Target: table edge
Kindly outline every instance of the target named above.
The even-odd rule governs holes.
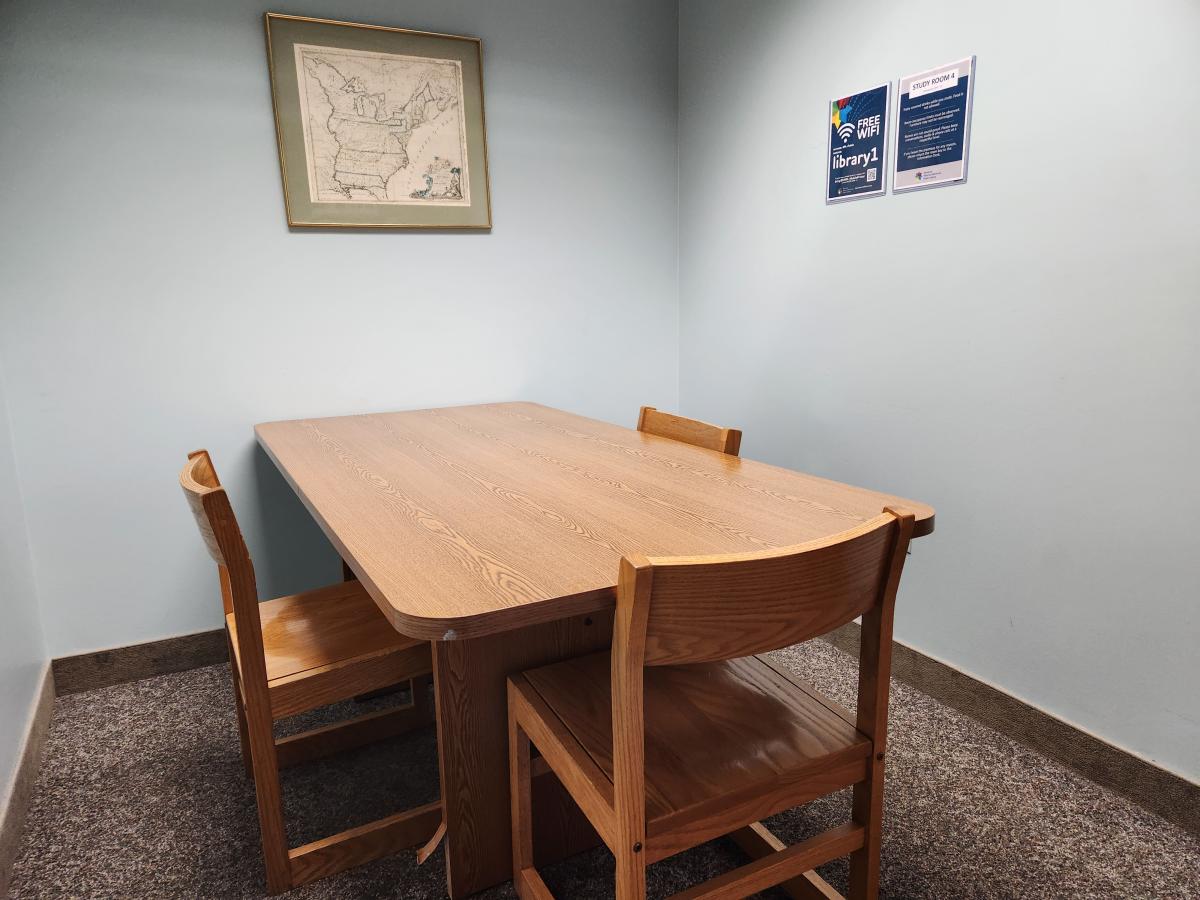
[[[616,607],[616,570],[613,584],[572,595],[548,598],[532,603],[461,616],[421,616],[401,611],[391,604],[348,551],[275,455],[263,433],[263,427],[313,420],[309,418],[256,423],[254,427],[257,442],[342,559],[350,567],[382,613],[399,632],[412,638],[433,641],[454,641],[486,636],[590,613],[604,613]],[[894,505],[902,507],[910,502],[916,514],[913,539],[926,536],[934,532],[936,512],[927,504],[896,497]],[[917,509],[929,511],[927,516],[921,516]],[[527,403],[531,401],[510,401],[514,403]],[[867,491],[854,485],[843,485]]]

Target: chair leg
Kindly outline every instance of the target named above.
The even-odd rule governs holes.
[[[259,818],[268,893],[273,895],[289,890],[293,885],[286,831],[284,822],[277,756],[270,712],[252,704],[246,708],[247,730]]]
[[[645,900],[646,894],[645,863],[645,853],[635,852],[630,848],[622,848],[615,853],[616,861],[616,900]]]
[[[864,828],[864,845],[850,854],[848,900],[877,900],[879,888],[883,807],[884,765],[882,760],[872,759],[867,779],[854,786],[852,819]]]
[[[520,727],[510,705],[508,721],[509,731],[509,757],[513,873],[514,886],[519,896],[526,900],[528,893],[524,887],[524,870],[533,868],[531,807],[530,740]]]
[[[247,729],[245,710],[236,658],[231,642],[229,648],[231,676],[238,727],[240,749],[244,771],[248,777],[253,777],[253,773]]]
[[[235,701],[238,723],[240,748],[244,771],[247,777],[253,777],[253,771],[244,706],[240,694],[240,689],[235,682]]]

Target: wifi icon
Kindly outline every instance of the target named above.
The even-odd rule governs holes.
[[[846,122],[838,127],[837,132],[840,138],[845,142],[854,134],[855,127],[850,122]]]

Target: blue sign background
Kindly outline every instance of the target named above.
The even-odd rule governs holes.
[[[871,90],[833,101],[827,111],[829,134],[829,151],[827,185],[827,201],[849,199],[863,195],[884,193],[885,157],[885,142],[888,123],[887,113],[888,84]]]
[[[900,94],[897,136],[897,169],[902,171],[961,161],[964,153],[967,99],[969,95],[969,76],[959,77],[957,85],[912,99],[906,94]],[[936,132],[931,132],[929,118],[937,116]],[[937,152],[925,155],[938,146],[944,147]]]

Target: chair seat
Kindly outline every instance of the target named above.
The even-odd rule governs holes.
[[[807,777],[821,771],[822,787],[813,797],[861,779],[872,742],[854,727],[852,714],[808,687],[796,682],[760,657],[747,657],[718,663],[653,667],[644,669],[646,816],[649,836],[745,807],[749,822],[790,806]],[[525,672],[524,678],[611,783],[613,778],[610,655],[602,652]],[[844,783],[830,789],[828,772],[841,766]],[[603,795],[611,796],[611,786],[601,786]]]
[[[281,597],[259,604],[268,686],[277,717],[389,685],[430,669],[429,644],[397,633],[358,581],[348,581],[290,596]],[[237,656],[237,626],[232,614],[225,619]],[[305,699],[306,692],[312,695],[311,703]],[[313,679],[328,684],[321,688]]]

